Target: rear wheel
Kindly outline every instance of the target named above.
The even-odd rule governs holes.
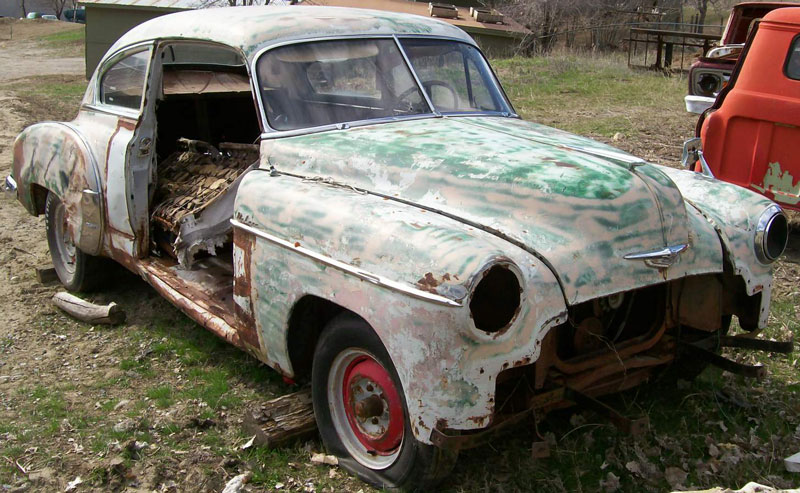
[[[312,395],[315,414],[322,439],[328,450],[339,457],[341,466],[378,488],[430,488],[443,479],[451,470],[457,457],[457,452],[444,451],[416,440],[411,429],[405,399],[397,373],[385,348],[373,330],[362,320],[351,315],[336,317],[325,329],[316,346],[312,374]]]
[[[86,254],[76,247],[68,230],[66,209],[63,203],[52,191],[47,197],[45,209],[45,218],[48,244],[53,264],[60,281],[69,291],[87,291],[96,287],[102,279],[103,265],[103,259]]]

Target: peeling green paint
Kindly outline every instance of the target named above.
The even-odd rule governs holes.
[[[775,201],[791,205],[796,205],[800,200],[800,179],[796,183],[792,174],[787,170],[782,170],[779,162],[769,163],[761,185],[751,184],[753,188],[763,193],[766,191],[772,192]]]

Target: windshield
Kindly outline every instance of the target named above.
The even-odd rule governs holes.
[[[292,130],[368,120],[433,114],[428,103],[395,41],[391,39],[355,39],[349,40],[322,41],[282,46],[266,52],[256,63],[262,100],[269,125],[274,130]],[[501,93],[482,55],[473,47],[463,43],[440,40],[407,39],[401,42],[432,104],[440,113],[511,112]]]

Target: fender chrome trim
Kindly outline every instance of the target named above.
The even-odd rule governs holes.
[[[643,260],[647,266],[660,269],[665,269],[673,265],[677,260],[682,252],[688,249],[689,244],[679,244],[665,247],[661,249],[627,254],[623,258],[627,260]]]
[[[4,192],[8,193],[10,195],[16,195],[17,187],[17,183],[11,175],[8,175],[5,180],[3,187]]]
[[[299,245],[277,237],[235,219],[230,219],[231,224],[235,227],[264,239],[274,244],[295,252],[331,267],[352,275],[364,281],[423,300],[446,306],[461,307],[460,303],[440,295],[414,288],[404,283],[384,278],[314,251],[305,248]]]

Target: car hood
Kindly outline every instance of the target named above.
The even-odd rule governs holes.
[[[523,248],[545,261],[558,277],[569,304],[682,276],[719,270],[720,266],[701,258],[690,247],[670,269],[654,269],[641,260],[627,260],[624,256],[690,243],[691,218],[677,186],[655,166],[606,145],[551,128],[516,119],[495,117],[447,117],[390,123],[265,141],[262,145],[262,164],[307,177],[320,177],[376,193],[461,220],[469,227],[480,227]]]

